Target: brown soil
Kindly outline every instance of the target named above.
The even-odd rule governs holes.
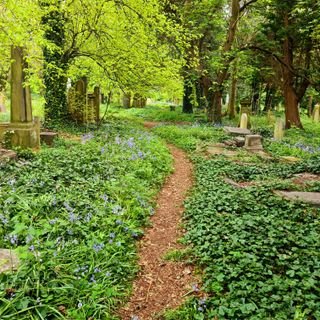
[[[151,220],[152,227],[146,230],[145,235],[139,245],[139,258],[140,272],[133,286],[133,292],[128,304],[119,311],[119,315],[123,320],[132,319],[146,320],[151,319],[168,308],[172,309],[178,307],[184,300],[187,295],[192,292],[192,287],[197,281],[193,275],[193,267],[184,263],[164,260],[163,256],[170,250],[183,248],[176,242],[182,235],[182,231],[179,226],[184,208],[183,204],[187,191],[192,187],[192,165],[186,156],[184,152],[172,146],[168,146],[174,158],[174,172],[167,180],[157,199],[157,208],[155,214]]]

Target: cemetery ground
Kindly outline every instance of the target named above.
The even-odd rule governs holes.
[[[156,107],[149,109],[111,110],[112,116],[97,130],[93,128],[59,128],[70,133],[56,140],[53,148],[42,147],[40,153],[20,152],[18,161],[2,165],[0,173],[1,177],[0,201],[3,211],[0,216],[0,247],[13,250],[19,254],[20,264],[19,270],[0,274],[0,319],[116,319],[119,310],[129,298],[132,283],[138,271],[137,240],[144,241],[144,234],[156,207],[155,196],[172,170],[172,158],[165,141],[185,151],[193,163],[194,186],[186,199],[180,243],[184,246],[168,250],[164,255],[163,262],[191,265],[195,276],[201,280],[189,283],[189,292],[180,298],[185,301],[178,308],[161,312],[159,317],[167,320],[182,319],[276,319],[312,320],[320,319],[320,239],[319,208],[305,203],[286,200],[274,193],[274,190],[288,190],[320,192],[320,150],[319,125],[303,117],[305,131],[290,129],[281,141],[273,141],[273,121],[264,117],[251,117],[252,131],[263,135],[263,148],[268,155],[250,152],[233,146],[225,147],[230,152],[226,154],[210,154],[210,147],[231,139],[222,128],[201,124],[201,117],[192,116],[179,117],[180,111],[167,111]],[[146,120],[167,122],[153,124],[150,131],[143,129],[141,124]],[[225,124],[238,126],[238,119]],[[144,319],[132,312],[131,319]]]

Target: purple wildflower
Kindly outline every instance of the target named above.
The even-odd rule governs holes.
[[[93,246],[93,250],[96,252],[99,252],[100,251],[104,248],[104,244],[102,243],[98,244],[94,244]]]

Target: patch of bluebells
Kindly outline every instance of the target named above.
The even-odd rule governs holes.
[[[17,245],[18,243],[18,236],[14,234],[11,234],[7,236],[6,235],[5,240],[9,241],[11,245]]]
[[[84,134],[82,135],[81,140],[82,144],[84,144],[89,141],[93,139],[94,138],[94,134],[90,132],[86,134]]]
[[[303,144],[305,143],[299,142],[298,142],[293,145],[289,143],[282,141],[281,144],[290,148],[294,147],[295,148],[299,149],[305,152],[312,154],[319,153],[320,151],[320,147],[315,147],[308,145]]]
[[[1,221],[3,225],[7,225],[9,221],[8,220],[5,216],[1,214],[0,217],[0,221]]]

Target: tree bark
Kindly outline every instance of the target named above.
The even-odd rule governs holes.
[[[185,113],[193,113],[193,106],[191,97],[192,95],[192,86],[189,80],[190,79],[185,79],[184,82],[184,88],[183,101],[183,105],[182,112]]]
[[[236,104],[237,88],[237,64],[235,63],[233,67],[232,74],[231,86],[230,91],[230,98],[228,108],[228,117],[231,119],[235,118],[235,108]]]
[[[294,126],[302,129],[303,127],[300,119],[299,108],[299,99],[295,90],[294,85],[294,74],[292,73],[293,67],[293,47],[292,40],[289,34],[287,34],[284,40],[283,51],[285,66],[282,66],[283,74],[283,88],[285,108],[285,128],[288,129]],[[288,28],[290,24],[289,15],[287,11],[284,16],[284,24],[288,32]]]
[[[227,36],[226,40],[222,49],[221,57],[222,65],[221,69],[218,72],[217,78],[214,85],[212,89],[212,97],[209,102],[208,113],[208,119],[212,122],[221,123],[222,113],[222,106],[221,99],[223,94],[224,88],[224,83],[228,76],[228,70],[230,64],[234,58],[228,54],[231,50],[233,45],[236,33],[238,22],[240,15],[240,4],[239,0],[232,0],[231,9],[231,14]]]

